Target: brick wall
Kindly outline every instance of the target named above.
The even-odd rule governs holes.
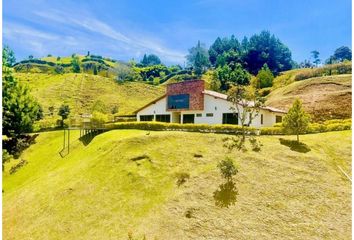
[[[204,90],[204,81],[202,80],[188,80],[190,81],[185,81],[177,83],[169,84],[168,83],[166,92],[167,96],[171,95],[188,94],[189,94],[189,109],[185,109],[186,110],[203,110],[204,108],[204,94],[202,93]],[[166,109],[169,111],[179,111],[184,109],[179,109],[177,110],[173,109]]]

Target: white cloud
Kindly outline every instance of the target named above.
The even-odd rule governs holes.
[[[120,42],[121,45],[125,45],[124,48],[131,50],[133,55],[141,54],[143,52],[151,52],[159,55],[163,59],[171,62],[175,62],[182,63],[185,59],[185,53],[172,49],[166,47],[158,41],[152,39],[146,36],[141,37],[139,33],[130,33],[130,35],[121,32],[115,29],[109,25],[93,17],[88,14],[83,14],[79,17],[76,17],[77,15],[66,12],[55,10],[48,10],[44,12],[38,11],[35,12],[36,15],[51,21],[58,22],[72,27],[79,28],[103,35],[104,36],[113,40]]]

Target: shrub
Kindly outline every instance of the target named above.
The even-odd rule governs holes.
[[[225,133],[241,134],[241,126],[237,125],[219,124],[220,125],[198,124],[181,124],[175,123],[153,122],[120,122],[118,123],[106,124],[105,126],[110,129],[139,129],[144,130],[167,131],[178,131],[201,132]],[[251,127],[246,127],[250,134],[255,134],[256,129]]]
[[[106,114],[96,111],[94,111],[92,115],[91,121],[92,125],[96,126],[97,127],[103,126],[104,123],[108,122],[108,116]]]
[[[236,166],[234,164],[232,159],[228,157],[225,158],[225,159],[218,163],[217,167],[218,167],[222,176],[229,181],[231,180],[233,176],[237,174],[238,170]]]

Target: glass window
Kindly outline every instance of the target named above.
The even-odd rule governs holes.
[[[201,113],[197,113],[196,116],[197,117],[202,117],[202,114]]]
[[[282,116],[276,116],[276,123],[281,123],[282,121]]]
[[[156,121],[161,122],[170,122],[170,115],[168,114],[164,114],[162,115],[156,115]]]
[[[226,124],[236,124],[237,126],[238,122],[238,114],[236,113],[223,113],[223,122],[221,123]]]
[[[213,113],[206,113],[206,117],[213,117]]]
[[[181,94],[177,95],[172,95],[168,96],[168,109],[189,109],[189,94]]]
[[[153,121],[154,116],[152,115],[140,115],[140,121]]]

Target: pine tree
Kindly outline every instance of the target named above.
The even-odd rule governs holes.
[[[265,63],[260,71],[258,72],[257,76],[258,82],[259,80],[260,88],[262,88],[271,87],[273,83],[274,76],[266,63]]]
[[[27,86],[22,84],[13,76],[10,68],[12,60],[8,58],[9,54],[6,53],[11,52],[10,57],[14,59],[13,52],[6,47],[3,51],[3,63],[2,74],[3,72],[2,80],[3,86],[2,90],[3,120],[3,134],[9,137],[16,137],[22,134],[32,131],[32,127],[35,120],[37,120],[40,115],[40,107],[38,103],[30,94],[30,90]]]
[[[297,135],[297,140],[299,143],[299,134],[301,134],[305,133],[308,127],[310,121],[310,117],[305,111],[302,106],[302,101],[301,103],[300,99],[296,99],[286,115],[285,116],[283,120],[283,127],[285,131],[286,132],[292,134]]]

